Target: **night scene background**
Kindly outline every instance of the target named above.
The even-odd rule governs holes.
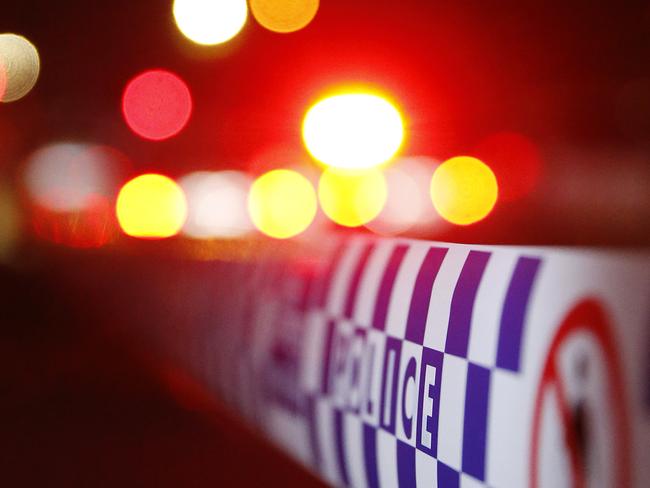
[[[22,35],[37,49],[40,69],[36,83],[21,99],[0,104],[0,415],[0,479],[5,486],[198,486],[319,485],[317,480],[204,396],[179,373],[148,360],[145,346],[113,332],[111,310],[71,284],[94,281],[110,303],[111,290],[104,276],[132,265],[150,271],[153,282],[171,279],[178,260],[247,260],[265,245],[292,249],[334,233],[375,233],[464,243],[648,248],[650,239],[650,5],[640,1],[572,1],[322,0],[313,19],[294,32],[274,33],[249,13],[244,27],[230,39],[214,45],[195,44],[178,29],[170,1],[4,1],[0,32]],[[348,225],[346,193],[329,213],[317,183],[328,163],[316,159],[305,143],[302,128],[306,112],[326,95],[347,90],[379,93],[399,110],[403,125],[403,142],[375,171],[387,182],[388,194],[377,204],[373,189],[362,195],[378,208],[370,218]],[[121,221],[115,213],[120,188],[144,173],[165,175],[173,193],[182,179],[193,173],[204,175],[234,170],[220,185],[234,185],[232,207],[223,199],[225,220],[208,216],[205,229],[194,211],[187,181],[182,212],[155,188],[154,212],[180,212],[203,230],[174,229],[141,236],[124,222],[134,218],[129,206]],[[440,164],[457,156],[471,156],[490,169],[498,184],[498,197],[467,226],[433,209],[429,181]],[[278,240],[259,218],[247,215],[246,194],[255,180],[276,169],[289,169],[305,177],[307,201],[289,199],[289,206],[314,209],[287,239]],[[171,74],[181,85],[156,85],[135,101],[135,116],[154,124],[184,119],[159,137],[131,124],[126,94],[130,81],[151,70]],[[260,190],[260,215],[275,204]],[[8,93],[12,77],[0,75],[0,88]],[[7,63],[3,71],[24,69]],[[345,185],[336,179],[333,194]],[[115,310],[135,305],[117,302]]]

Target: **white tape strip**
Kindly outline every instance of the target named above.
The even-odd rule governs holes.
[[[337,486],[472,487],[645,486],[650,476],[650,406],[647,398],[650,344],[650,257],[552,249],[455,245],[412,241],[356,238],[342,244],[316,269],[285,262],[268,264],[249,277],[251,285],[242,290],[239,312],[223,312],[228,321],[206,328],[209,354],[225,360],[217,362],[222,371],[207,371],[217,381],[224,397],[258,424],[282,446]],[[209,358],[193,356],[189,361],[202,362]]]

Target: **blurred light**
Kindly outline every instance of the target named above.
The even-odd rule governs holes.
[[[23,37],[15,34],[0,34],[0,99],[3,103],[17,100],[25,96],[35,86],[40,70],[40,61],[37,49],[32,43]]]
[[[366,169],[384,163],[394,156],[400,147],[404,137],[404,129],[401,114],[391,102],[379,96],[368,93],[350,93],[331,96],[320,101],[309,109],[304,119],[302,128],[303,140],[308,150],[313,157],[326,165],[343,169]]]
[[[384,171],[388,191],[386,204],[377,217],[365,226],[376,233],[383,235],[394,235],[403,233],[415,227],[423,229],[432,227],[441,222],[440,218],[433,207],[429,195],[429,185],[434,171],[438,164],[435,160],[425,156],[401,158]]]
[[[521,134],[510,132],[499,132],[488,137],[481,141],[472,155],[487,163],[495,174],[499,184],[499,200],[504,201],[513,201],[521,198],[533,191],[540,179],[543,164],[540,152],[536,145],[529,139]]]
[[[431,181],[431,196],[435,209],[445,220],[458,225],[468,225],[480,221],[488,215],[497,201],[498,189],[497,181],[491,169],[481,161],[473,157],[459,156],[447,160],[437,168]]]
[[[197,44],[208,45],[220,44],[229,40],[239,33],[246,22],[248,10],[246,0],[175,0],[173,6],[173,13],[177,27],[189,39]]]
[[[192,111],[192,98],[188,87],[185,82],[176,75],[168,71],[162,70],[148,70],[138,75],[128,82],[122,97],[122,111],[127,124],[133,132],[144,138],[152,140],[164,140],[177,134],[186,126]]]
[[[353,172],[328,169],[321,176],[318,188],[318,195],[321,207],[326,215],[333,221],[338,224],[349,227],[356,227],[368,223],[380,213],[386,202],[387,196],[387,186],[383,173],[377,169]]]
[[[144,238],[163,238],[170,237],[178,233],[185,221],[187,214],[187,204],[182,189],[171,179],[165,176],[157,174],[145,174],[132,179],[123,186],[119,193],[116,206],[116,214],[121,228],[127,235]]]
[[[0,184],[0,262],[5,262],[9,260],[20,238],[21,224],[21,215],[13,192],[8,185]]]
[[[31,220],[35,233],[41,238],[60,245],[78,248],[97,248],[106,244],[115,237],[117,231],[111,203],[107,197],[100,195],[91,195],[87,201],[84,209],[75,211],[59,212],[40,206],[31,207]]]
[[[283,168],[298,172],[310,182],[313,188],[317,188],[318,183],[321,173],[321,169],[315,165],[301,144],[297,146],[293,143],[282,143],[262,147],[252,155],[246,165],[247,173],[259,175],[278,168]],[[317,211],[313,221],[306,230],[295,238],[309,240],[321,236],[324,229],[329,228],[331,224],[328,218],[321,212]]]
[[[34,202],[50,210],[58,212],[69,212],[83,210],[96,195],[109,196],[113,191],[116,177],[114,168],[115,158],[106,147],[75,143],[54,143],[38,150],[28,158],[24,174],[24,181],[27,192]]]
[[[117,231],[111,203],[117,186],[118,173],[125,161],[123,155],[111,147],[67,142],[50,144],[36,151],[28,158],[23,176],[26,192],[30,199],[30,221],[35,232],[39,237],[58,244],[79,248],[99,247],[105,244],[113,238]]]
[[[297,31],[303,28],[311,22],[317,13],[319,6],[319,0],[250,0],[250,6],[252,14],[259,24],[269,30],[280,33],[288,33]]]
[[[223,171],[221,172],[195,172],[187,175],[180,179],[179,183],[186,196],[188,208],[188,215],[182,231],[186,235],[197,238],[233,238],[240,237],[253,230],[247,208],[247,198],[251,182],[245,174],[235,171]]]
[[[263,233],[271,237],[282,239],[295,236],[307,229],[315,217],[317,210],[317,199],[313,187],[306,177],[295,171],[286,169],[277,169],[268,172],[259,177],[252,185],[249,195],[248,206],[251,218],[255,226]]]

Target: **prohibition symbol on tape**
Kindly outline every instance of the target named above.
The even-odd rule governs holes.
[[[585,299],[574,306],[565,317],[552,342],[546,359],[535,401],[532,431],[530,487],[567,487],[580,488],[586,486],[621,487],[630,486],[629,437],[628,414],[622,369],[605,311],[596,299]]]

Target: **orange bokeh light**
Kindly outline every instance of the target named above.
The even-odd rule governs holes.
[[[258,23],[270,31],[281,33],[288,33],[297,31],[307,26],[314,19],[319,7],[319,0],[249,0],[251,12]]]

